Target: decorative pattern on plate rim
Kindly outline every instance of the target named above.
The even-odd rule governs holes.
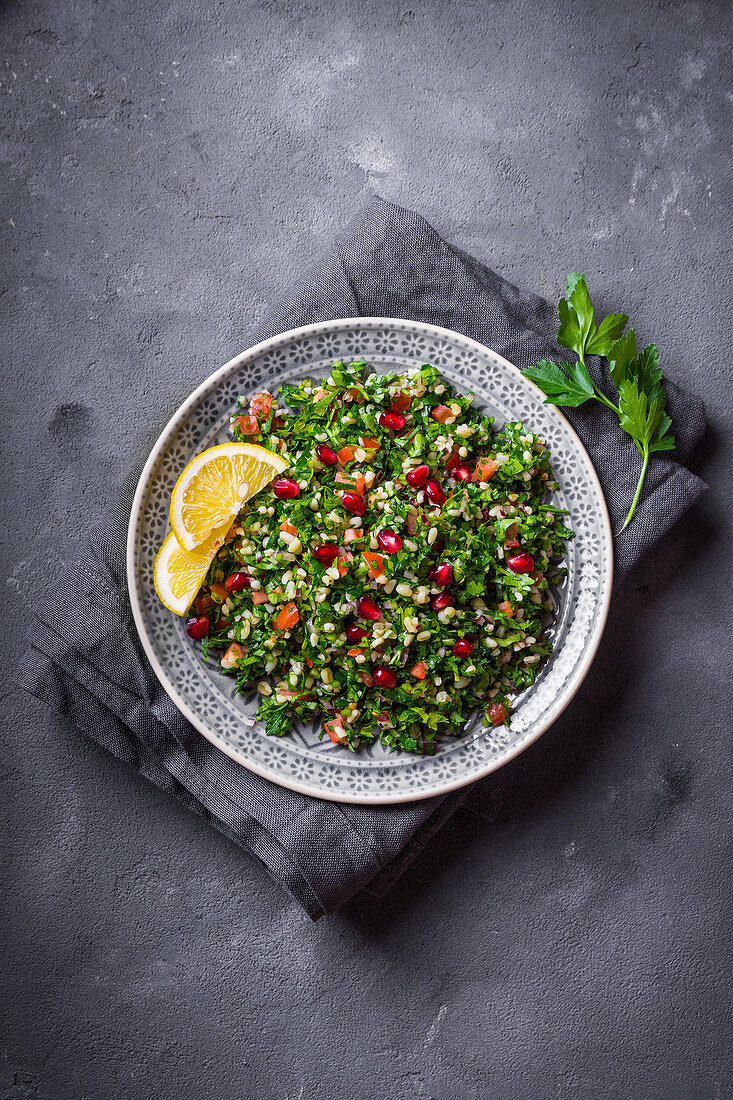
[[[310,795],[352,803],[389,803],[425,798],[463,786],[500,767],[539,737],[563,710],[583,680],[600,641],[608,611],[612,581],[612,539],[606,505],[591,461],[568,422],[556,408],[544,404],[542,393],[505,359],[469,338],[436,326],[398,319],[358,318],[319,323],[281,334],[245,352],[220,368],[187,399],[165,428],[151,454],[137,488],[128,533],[127,572],[134,617],[143,646],[162,685],[185,716],[216,746],[245,766],[279,784]],[[498,420],[521,419],[547,442],[560,487],[555,499],[570,512],[568,523],[577,536],[569,545],[568,576],[561,595],[553,655],[534,685],[519,696],[509,725],[483,730],[478,716],[468,723],[464,737],[443,744],[432,758],[391,754],[379,744],[355,755],[317,738],[317,726],[300,727],[284,739],[269,738],[255,719],[257,694],[234,695],[234,680],[222,674],[213,661],[204,662],[185,634],[184,623],[160,605],[153,587],[153,562],[168,529],[168,502],[176,478],[193,454],[227,438],[228,419],[237,396],[310,376],[323,378],[334,361],[365,358],[374,370],[408,369],[432,362],[460,391],[476,393],[476,403]]]

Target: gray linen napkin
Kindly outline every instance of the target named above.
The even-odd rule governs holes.
[[[30,654],[20,682],[31,692],[68,717],[82,731],[260,859],[314,920],[333,911],[362,888],[381,896],[393,884],[427,841],[467,801],[467,790],[420,802],[384,807],[362,807],[323,801],[285,790],[235,764],[198,733],[176,709],[154,676],[137,638],[126,593],[124,558],[126,529],[136,477],[132,475],[111,515],[38,613],[29,630]],[[540,298],[523,294],[469,256],[451,247],[419,216],[374,197],[309,272],[268,313],[249,343],[303,324],[347,316],[391,316],[436,323],[478,339],[523,368],[542,358],[563,354],[554,342],[555,309]],[[619,580],[706,488],[683,464],[706,430],[701,401],[668,382],[667,389],[677,443],[674,462],[667,454],[653,458],[635,521],[616,542],[616,572]],[[619,526],[635,488],[639,454],[611,415],[596,405],[591,409],[572,410],[569,417],[597,467],[615,528]],[[480,813],[489,819],[502,798],[502,772],[477,787],[484,792]]]

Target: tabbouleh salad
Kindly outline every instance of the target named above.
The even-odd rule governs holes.
[[[431,755],[439,738],[459,735],[469,714],[481,708],[485,725],[507,722],[514,694],[532,684],[553,648],[546,632],[555,608],[551,590],[564,575],[560,565],[571,531],[564,525],[562,512],[545,501],[556,485],[545,443],[516,421],[498,429],[472,403],[472,396],[456,394],[436,368],[428,365],[407,374],[371,374],[365,362],[337,363],[323,382],[307,380],[240,401],[231,422],[234,440],[257,442],[289,459],[289,468],[246,505],[213,562],[195,604],[199,629],[204,656],[217,654],[222,667],[236,677],[238,690],[258,689],[267,733],[283,737],[295,721],[322,720],[321,734],[352,751],[379,738],[387,747]]]

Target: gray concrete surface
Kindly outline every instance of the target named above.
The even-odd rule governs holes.
[[[730,6],[722,2],[463,2],[366,0],[337,3],[31,0],[6,4],[0,14],[2,323],[5,603],[3,777],[3,1026],[0,1097],[64,1100],[226,1100],[731,1097],[729,932],[731,660],[730,477]],[[566,717],[521,760],[510,805],[500,823],[450,826],[386,901],[358,900],[314,926],[256,866],[207,826],[173,805],[13,687],[25,610],[103,512],[122,476],[194,385],[243,346],[249,326],[371,190],[420,210],[448,237],[524,287],[555,298],[567,270],[584,270],[603,305],[628,309],[642,338],[659,341],[667,373],[705,396],[712,429],[696,463],[712,490],[629,580],[617,601],[594,669]]]

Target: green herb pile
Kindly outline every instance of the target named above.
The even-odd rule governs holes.
[[[438,737],[458,735],[471,711],[484,710],[484,724],[508,722],[512,696],[534,682],[552,648],[547,632],[555,605],[550,590],[563,576],[560,564],[570,532],[547,498],[556,486],[545,444],[516,421],[495,432],[468,395],[456,395],[433,366],[406,375],[369,373],[365,362],[336,363],[323,383],[309,380],[240,402],[232,423],[234,439],[259,443],[288,457],[289,498],[277,495],[280,479],[256,496],[240,516],[212,565],[195,607],[211,618],[203,654],[215,652],[243,691],[256,685],[262,697],[259,714],[271,735],[284,736],[294,721],[323,720],[321,734],[352,750],[379,737],[386,746],[416,753],[433,754]],[[439,492],[412,484],[425,464]],[[232,593],[225,582],[243,572],[245,588]],[[343,503],[357,495],[365,502],[362,516]],[[330,563],[317,558],[325,545],[336,555]],[[389,411],[396,414],[396,429],[379,421]],[[392,549],[385,552],[379,538],[387,538]]]

